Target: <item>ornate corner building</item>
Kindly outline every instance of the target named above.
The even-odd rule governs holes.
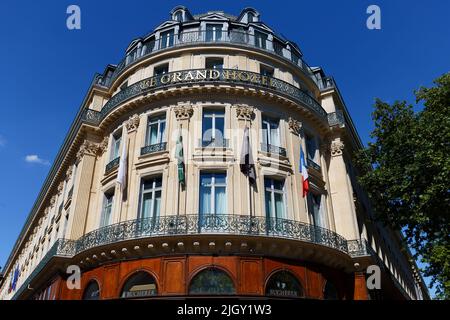
[[[408,250],[402,247],[402,234],[375,222],[368,198],[356,181],[357,170],[352,164],[352,152],[363,147],[333,78],[326,76],[321,68],[307,66],[298,45],[281,36],[261,21],[259,12],[247,7],[237,17],[220,12],[192,15],[187,8],[179,6],[171,11],[170,18],[149,34],[131,42],[122,61],[117,65],[108,65],[103,73],[96,75],[6,264],[0,294],[1,299],[100,299],[209,296],[246,296],[280,298],[339,299],[428,299],[427,289]],[[250,157],[254,160],[255,180],[252,184],[240,168],[245,128],[249,128]],[[368,289],[366,268],[374,264],[381,269],[380,289]],[[304,197],[300,164],[301,149],[305,155],[310,191]],[[69,289],[67,284],[74,266],[81,270],[80,288]],[[180,172],[180,148],[183,161]]]

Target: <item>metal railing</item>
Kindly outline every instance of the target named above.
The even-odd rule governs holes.
[[[144,155],[158,152],[165,151],[167,146],[167,144],[166,142],[162,142],[160,143],[154,144],[145,146],[141,148],[141,155]]]
[[[199,146],[203,148],[228,148],[229,146],[229,139],[214,139],[206,140],[200,139],[199,142]]]
[[[287,156],[286,149],[282,147],[269,144],[261,143],[261,151],[268,153],[273,154],[279,155],[285,157]]]
[[[337,112],[328,113],[327,117],[329,126],[332,127],[336,126],[341,127],[341,128],[345,126],[345,120],[343,112],[340,110],[335,111]]]
[[[109,173],[117,167],[119,166],[120,158],[119,156],[108,163],[105,168],[105,174],[107,174]]]
[[[316,170],[316,171],[320,171],[321,169],[320,165],[318,164],[314,161],[308,158],[307,159],[307,166],[312,168]]]
[[[76,241],[76,254],[95,247],[121,241],[156,236],[203,234],[207,233],[260,236],[265,236],[292,239],[314,243],[330,247],[348,253],[347,242],[344,238],[333,231],[312,225],[292,220],[275,218],[257,217],[251,217],[247,215],[227,215],[218,214],[214,215],[175,215],[160,217],[131,220],[115,224],[98,229],[84,235]]]
[[[81,119],[87,123],[97,125],[112,111],[122,103],[133,98],[146,94],[159,89],[172,87],[206,83],[223,84],[235,84],[272,90],[279,94],[287,96],[307,107],[317,115],[326,121],[327,117],[327,113],[317,101],[305,91],[294,86],[282,80],[267,76],[263,76],[258,73],[243,70],[229,69],[189,69],[187,70],[175,71],[147,78],[137,82],[125,88],[110,98],[100,111],[89,109],[85,109]]]
[[[196,31],[182,32],[178,34],[173,34],[156,40],[152,40],[145,42],[140,46],[131,51],[117,66],[112,75],[106,78],[101,77],[97,79],[97,84],[104,86],[109,87],[116,78],[129,66],[145,58],[154,53],[176,47],[199,44],[204,44],[213,43],[217,44],[224,43],[255,48],[275,54],[284,59],[288,60],[299,68],[318,85],[318,81],[310,67],[296,51],[276,40],[271,40],[266,37],[256,36],[248,32],[239,30],[234,30],[218,32],[200,31]]]

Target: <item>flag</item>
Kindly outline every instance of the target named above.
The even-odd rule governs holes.
[[[245,126],[244,132],[242,148],[241,154],[240,165],[241,172],[248,177],[249,181],[252,185],[256,183],[256,175],[254,161],[253,161],[251,149],[249,137],[249,128]]]
[[[308,177],[309,179],[307,168],[303,151],[302,147],[300,145],[300,167],[299,169],[302,176],[302,180],[303,196],[304,197],[306,196],[309,190],[309,182]]]
[[[124,190],[126,189],[127,183],[128,160],[127,157],[128,150],[127,149],[127,137],[125,136],[123,140],[124,142],[122,149],[122,152],[120,157],[119,164],[118,173],[116,182],[119,184],[122,195],[124,198]]]
[[[305,159],[302,147],[300,145],[300,167],[299,169],[302,176],[302,180],[303,196],[304,197],[306,196],[309,190],[309,182],[308,177],[309,179],[307,168]]]
[[[12,280],[11,289],[13,291],[17,290],[16,289],[16,287],[20,273],[19,266],[17,266],[14,272]]]
[[[179,132],[179,136],[176,143],[176,147],[175,156],[177,160],[178,179],[180,184],[183,186],[185,185],[185,168],[184,157],[183,144],[181,130]]]

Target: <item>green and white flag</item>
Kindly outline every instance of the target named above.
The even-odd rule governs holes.
[[[175,156],[177,160],[178,178],[179,182],[183,187],[185,184],[185,166],[184,157],[183,144],[181,131],[180,129],[178,138],[176,143],[176,147]]]

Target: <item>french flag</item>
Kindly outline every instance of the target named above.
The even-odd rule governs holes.
[[[309,190],[309,184],[308,177],[309,179],[307,168],[305,159],[302,147],[300,147],[300,172],[302,176],[303,196],[304,197],[306,196]]]

